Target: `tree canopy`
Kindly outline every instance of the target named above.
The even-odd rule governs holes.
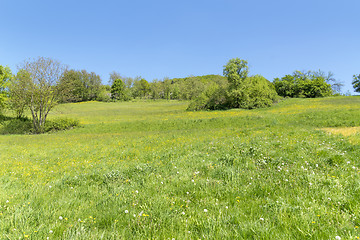
[[[50,111],[56,104],[62,92],[58,85],[59,82],[62,77],[66,67],[59,62],[50,58],[38,57],[40,58],[25,61],[21,64],[19,70],[20,74],[16,79],[17,93],[11,92],[12,96],[16,96],[28,106],[32,115],[34,131],[37,133],[43,132],[47,116]]]
[[[8,94],[6,89],[7,89],[9,82],[12,78],[13,76],[11,71],[9,67],[4,67],[0,65],[0,113],[3,108],[4,108],[7,97]]]
[[[327,83],[325,77],[322,75],[312,71],[304,72],[299,71],[295,71],[292,75],[286,75],[281,78],[275,78],[273,82],[276,91],[280,96],[285,97],[302,97],[311,98],[331,96],[332,92],[331,84]]]
[[[360,92],[360,74],[358,75],[353,75],[353,79],[352,84],[354,88],[355,92]]]

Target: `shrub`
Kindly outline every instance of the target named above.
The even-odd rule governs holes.
[[[10,119],[2,122],[2,126],[0,129],[0,134],[29,134],[33,132],[33,128],[31,120],[27,118],[13,118],[15,119]]]
[[[310,71],[303,73],[299,71],[295,71],[292,75],[287,75],[281,78],[275,78],[273,84],[278,95],[285,97],[301,97],[312,98],[330,96],[332,92],[331,84],[328,84],[324,76],[321,76],[315,72]]]
[[[274,88],[269,81],[260,75],[254,75],[256,76],[247,77],[239,88],[235,89],[229,91],[229,103],[231,107],[249,109],[259,108],[271,106],[278,98],[277,94]]]
[[[79,121],[77,120],[72,119],[68,118],[58,118],[56,119],[48,120],[45,124],[45,132],[49,132],[66,130],[71,129],[75,127],[79,126]]]

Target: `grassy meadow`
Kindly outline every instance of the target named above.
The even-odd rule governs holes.
[[[146,101],[113,103],[91,102],[58,105],[51,113],[49,118],[67,117],[80,120],[81,127],[66,131],[39,135],[0,135],[0,239],[334,239],[338,236],[342,239],[360,239],[360,97],[334,97],[313,99],[287,99],[267,109],[190,112],[185,111],[189,102],[181,101]]]

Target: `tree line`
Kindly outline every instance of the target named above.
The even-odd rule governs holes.
[[[23,118],[25,111],[30,111],[34,132],[39,133],[43,132],[46,119],[50,111],[56,104],[97,100],[106,102],[113,101],[127,101],[138,98],[145,99],[191,100],[188,110],[209,110],[233,108],[244,108],[249,109],[270,106],[281,97],[304,97],[308,98],[323,97],[339,94],[342,84],[336,80],[331,72],[327,73],[320,71],[297,71],[280,78],[276,78],[271,82],[260,75],[249,75],[248,61],[237,58],[230,59],[223,69],[223,76],[218,75],[192,76],[188,77],[148,81],[140,77],[126,77],[115,71],[110,73],[109,82],[104,85],[99,75],[93,72],[71,69],[57,61],[50,58],[39,57],[35,59],[29,59],[19,65],[17,73],[13,74],[9,67],[0,66],[0,113],[6,108],[12,110],[18,118]],[[360,75],[354,75],[353,85],[356,92],[360,92]]]

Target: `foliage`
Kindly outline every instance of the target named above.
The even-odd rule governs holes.
[[[48,120],[45,125],[45,132],[50,132],[66,130],[74,128],[79,126],[80,124],[78,120],[76,120],[69,118],[57,118],[49,120]]]
[[[100,94],[101,88],[101,79],[98,75],[93,72],[89,73],[85,70],[78,71],[76,70],[67,70],[64,74],[60,80],[59,86],[62,90],[62,97],[61,102],[76,102],[96,100]]]
[[[62,89],[57,85],[63,75],[65,68],[62,64],[55,60],[48,58],[40,57],[36,59],[24,61],[20,67],[21,77],[17,78],[18,85],[23,87],[17,96],[20,97],[22,102],[25,102],[30,109],[32,115],[33,125],[35,133],[39,133],[43,132],[46,119],[50,111],[57,103],[62,93]],[[22,72],[27,72],[26,74]]]
[[[30,81],[31,81],[31,77],[30,73],[22,69],[20,69],[14,78],[12,78],[10,82],[8,87],[9,91],[9,95],[8,104],[10,109],[15,113],[16,117],[20,119],[24,117],[24,112],[27,107],[29,107],[30,102],[28,101],[32,100],[26,95],[25,90],[26,92],[25,86],[28,86]]]
[[[9,82],[12,78],[13,76],[11,71],[9,67],[4,67],[0,65],[0,114],[3,109],[5,105],[5,103],[7,99],[7,87]]]
[[[355,91],[356,92],[360,92],[360,74],[358,75],[353,75],[353,79],[352,84]]]
[[[32,120],[26,117],[21,117],[19,118],[9,118],[5,120],[1,121],[1,118],[0,121],[0,134],[4,135],[15,134],[30,134],[35,133],[34,130],[32,123]],[[69,118],[54,118],[56,119],[51,119],[46,121],[44,129],[44,132],[53,132],[71,129],[80,126],[79,122],[80,121]]]
[[[100,90],[96,99],[98,101],[106,102],[110,102],[111,100],[111,95],[110,90],[111,92],[111,87],[107,85],[101,85],[100,88]]]
[[[187,110],[191,111],[208,110],[221,110],[229,108],[229,101],[227,95],[226,89],[221,86],[215,85],[215,84],[210,88],[209,88],[198,97],[193,100],[189,105],[187,109]]]
[[[0,134],[4,134],[2,135],[9,134],[28,134],[32,133],[33,129],[32,121],[29,118],[23,117],[13,119],[11,118],[5,121],[0,122]]]
[[[292,75],[287,75],[281,78],[275,78],[273,82],[276,91],[280,96],[285,97],[302,97],[311,98],[331,96],[332,92],[331,84],[327,83],[324,75],[314,72],[310,71],[306,72],[295,71]]]
[[[120,79],[116,79],[112,85],[111,86],[111,99],[116,100],[125,101],[130,100],[129,92],[127,88],[126,87],[125,83]]]
[[[268,107],[272,105],[277,99],[277,94],[274,88],[270,82],[261,75],[257,75],[245,78],[240,86],[236,89],[231,89],[228,94],[229,96],[229,103],[231,107],[238,108],[250,109]]]
[[[242,84],[247,77],[249,72],[247,64],[249,63],[245,60],[242,60],[238,58],[233,58],[228,61],[228,62],[224,67],[223,73],[226,78],[227,76],[228,81],[230,85],[230,89],[237,89],[241,88]]]
[[[138,97],[143,98],[147,98],[149,95],[151,91],[149,82],[143,78],[137,81],[134,81],[133,92],[133,96],[134,98]]]

